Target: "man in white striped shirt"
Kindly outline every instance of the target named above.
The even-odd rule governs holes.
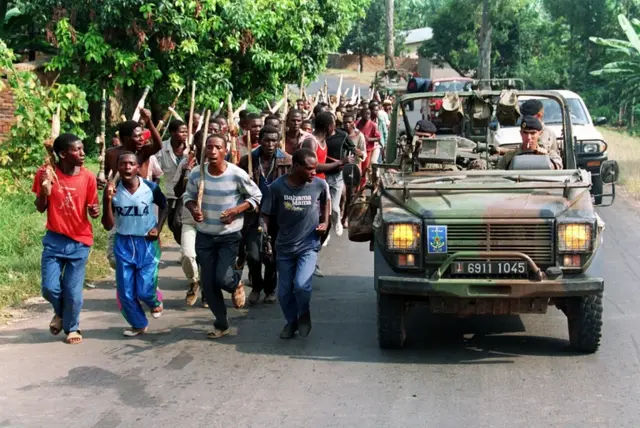
[[[215,317],[214,330],[207,333],[207,338],[216,339],[229,333],[229,325],[222,290],[231,293],[234,306],[239,309],[245,305],[244,285],[241,280],[242,271],[233,269],[238,253],[243,225],[243,212],[251,210],[256,210],[259,206],[262,196],[259,189],[246,172],[231,163],[224,161],[227,153],[226,142],[223,136],[215,134],[209,136],[206,141],[206,155],[209,161],[205,169],[204,194],[201,210],[197,206],[197,195],[201,178],[199,169],[193,170],[189,177],[186,191],[183,196],[185,209],[188,209],[196,222],[196,247],[197,261],[201,270],[201,285],[210,308]]]

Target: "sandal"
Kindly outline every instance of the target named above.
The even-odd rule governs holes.
[[[154,307],[151,311],[151,314],[154,319],[156,319],[160,318],[163,312],[163,304],[161,303],[160,305],[155,308]]]
[[[232,296],[233,303],[235,308],[238,309],[244,307],[246,301],[246,297],[244,289],[244,285],[242,281],[240,281],[237,288],[236,289],[233,293]]]
[[[81,332],[79,329],[78,331],[74,331],[69,333],[65,339],[65,343],[70,344],[79,344],[83,341],[82,337]]]
[[[148,328],[146,326],[145,328],[139,329],[133,328],[125,329],[123,332],[123,336],[128,337],[135,337],[140,335],[146,333]]]
[[[230,333],[230,329],[228,328],[224,330],[223,330],[216,328],[213,330],[208,332],[207,334],[207,338],[210,339],[217,339],[229,334]]]
[[[61,318],[56,315],[55,314],[49,325],[49,330],[52,335],[57,336],[62,330],[62,318]]]

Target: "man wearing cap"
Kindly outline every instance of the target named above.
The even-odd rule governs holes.
[[[554,151],[558,153],[557,137],[554,131],[545,125],[543,121],[544,113],[544,104],[538,99],[530,99],[525,101],[521,107],[521,116],[531,116],[535,117],[539,120],[543,127],[539,138],[538,145],[548,150]]]
[[[525,116],[522,120],[520,134],[521,132],[522,145],[515,150],[507,153],[499,159],[496,169],[502,169],[507,170],[515,156],[526,154],[531,154],[548,155],[550,160],[551,169],[563,169],[563,164],[562,159],[558,152],[554,150],[549,150],[539,145],[539,140],[543,129],[543,125],[537,117],[531,116]]]
[[[424,119],[417,122],[415,127],[415,131],[414,135],[419,137],[426,138],[433,138],[436,136],[437,130],[436,126],[429,120]]]

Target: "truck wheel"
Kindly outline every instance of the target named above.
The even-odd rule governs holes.
[[[397,349],[402,347],[405,341],[406,337],[404,322],[405,321],[406,307],[404,299],[397,296],[384,294],[377,292],[377,311],[378,337],[379,347],[383,349]]]
[[[589,353],[594,353],[599,349],[602,326],[602,317],[603,307],[601,294],[597,294],[591,296],[570,298],[568,302],[568,325],[570,344],[573,349],[580,352]]]

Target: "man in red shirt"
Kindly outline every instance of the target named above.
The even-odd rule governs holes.
[[[90,171],[83,167],[85,157],[83,144],[77,136],[70,134],[62,134],[54,142],[53,147],[58,159],[54,172],[45,167],[38,170],[31,190],[36,194],[35,204],[38,211],[47,214],[46,233],[43,239],[43,251],[41,259],[42,295],[52,304],[55,314],[49,326],[50,332],[56,336],[63,330],[67,334],[66,343],[77,344],[83,340],[79,328],[79,318],[83,302],[83,289],[86,265],[93,242],[92,226],[88,217],[97,218],[100,214],[96,178]]]
[[[361,187],[365,185],[372,161],[377,161],[380,151],[380,146],[379,144],[381,136],[377,124],[371,120],[371,111],[367,108],[363,108],[361,111],[361,119],[356,124],[356,128],[365,136],[367,156],[361,165]]]

